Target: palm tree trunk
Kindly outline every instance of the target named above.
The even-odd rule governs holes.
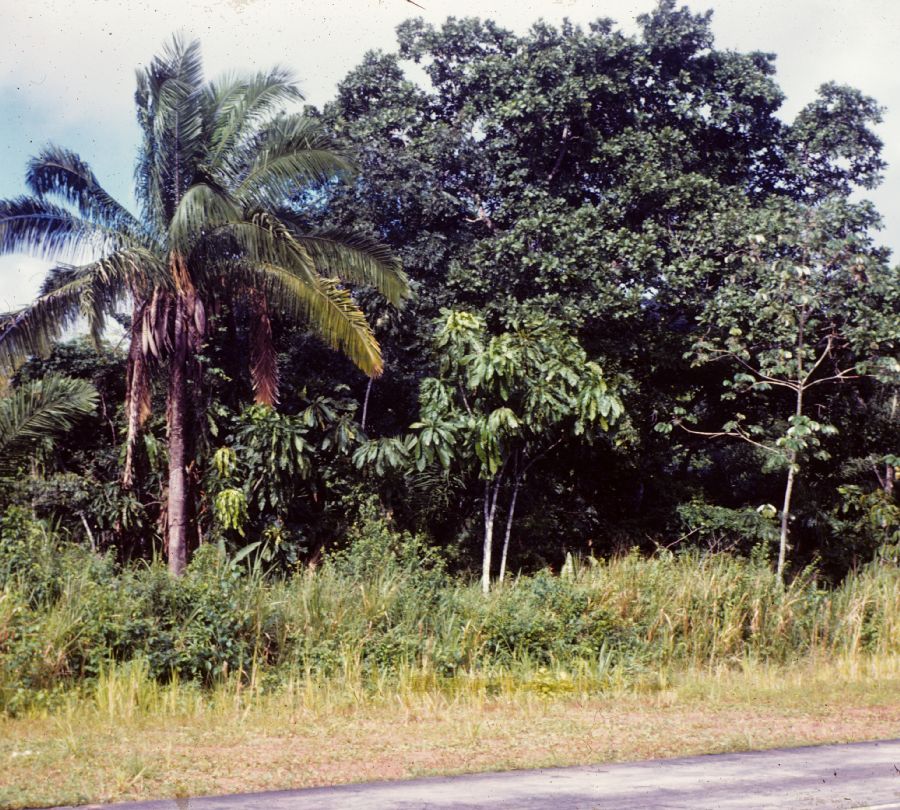
[[[129,490],[134,484],[134,457],[143,414],[146,408],[147,388],[146,358],[143,353],[140,341],[140,325],[136,329],[132,325],[132,335],[129,353],[125,412],[127,420],[126,453],[122,477],[122,487]],[[135,307],[136,315],[139,309]]]
[[[272,329],[267,300],[263,295],[251,296],[251,309],[254,322],[251,340],[251,376],[256,404],[276,406],[278,402],[279,378],[277,356],[273,342]]]
[[[179,296],[176,305],[173,340],[173,350],[170,357],[167,399],[167,417],[169,470],[167,498],[166,544],[168,552],[168,568],[172,574],[179,576],[185,571],[187,556],[187,534],[188,488],[186,465],[186,404],[187,345],[188,341],[186,303],[183,296]]]

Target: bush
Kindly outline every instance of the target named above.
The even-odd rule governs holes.
[[[669,667],[739,663],[749,658],[784,663],[806,654],[892,654],[900,652],[900,568],[883,560],[849,576],[838,588],[825,589],[810,570],[783,586],[765,561],[720,554],[660,554],[647,559],[635,553],[606,562],[591,561],[560,577],[545,571],[507,583],[485,598],[476,584],[449,577],[443,559],[419,537],[396,532],[373,504],[366,504],[344,550],[326,556],[319,568],[301,568],[285,579],[266,579],[257,567],[234,563],[212,546],[201,547],[183,577],[175,580],[160,563],[122,566],[83,547],[60,541],[48,527],[21,511],[7,511],[0,528],[0,707],[8,712],[52,703],[62,689],[96,681],[112,662],[137,662],[155,680],[179,679],[207,686],[229,675],[249,677],[254,668],[268,685],[296,672],[376,683],[414,669],[437,678],[520,673],[535,683],[535,668],[552,667],[554,673],[612,666],[626,679]]]

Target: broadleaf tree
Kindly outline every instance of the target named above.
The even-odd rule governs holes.
[[[397,454],[398,440],[374,441],[361,446],[355,456],[357,464],[378,463],[382,455],[398,460],[419,473],[435,465],[482,481],[481,503],[483,527],[481,584],[487,594],[493,575],[494,534],[504,498],[506,516],[498,579],[504,579],[519,493],[531,470],[566,442],[589,443],[609,430],[624,414],[623,404],[598,364],[588,359],[582,347],[554,321],[542,316],[510,321],[504,331],[491,337],[483,318],[470,312],[445,310],[433,338],[440,375],[422,380],[420,391],[420,414]]]
[[[727,422],[713,430],[701,426],[705,409],[679,406],[675,422],[691,435],[738,439],[758,449],[766,459],[766,467],[785,470],[777,570],[782,576],[787,558],[795,482],[809,456],[827,460],[826,440],[839,429],[821,418],[829,389],[851,386],[867,375],[888,383],[898,374],[897,350],[900,346],[900,278],[884,262],[884,251],[873,246],[869,231],[875,217],[869,205],[852,205],[832,197],[813,206],[785,202],[762,209],[749,221],[745,246],[726,258],[726,279],[698,316],[699,335],[689,355],[696,366],[714,365],[726,373],[722,398],[733,410]],[[672,426],[664,422],[657,427],[666,433]]]
[[[579,515],[569,534],[575,547],[612,549],[677,528],[679,505],[697,499],[741,510],[771,486],[772,477],[755,465],[735,489],[723,469],[747,456],[722,445],[682,442],[651,429],[686,392],[699,392],[710,410],[707,424],[725,424],[730,403],[719,403],[720,378],[714,365],[692,366],[690,351],[699,336],[697,318],[731,275],[726,259],[746,246],[747,223],[769,205],[793,201],[812,204],[876,187],[884,164],[875,127],[882,113],[877,103],[852,88],[826,83],[793,120],[783,117],[774,54],[726,51],[715,44],[710,16],[664,0],[639,18],[634,34],[603,18],[582,26],[540,22],[519,34],[486,20],[451,18],[441,24],[412,19],[399,27],[397,54],[371,53],[340,84],[336,98],[321,111],[322,124],[348,142],[363,169],[354,189],[336,188],[323,214],[337,225],[364,220],[397,250],[418,291],[415,317],[399,321],[388,348],[400,359],[398,372],[376,387],[377,395],[366,425],[373,435],[395,435],[402,413],[414,421],[419,381],[430,374],[429,324],[442,307],[482,313],[494,329],[504,318],[541,312],[566,324],[593,360],[629,381],[628,411],[633,429],[633,453],[606,454],[603,448],[560,450],[544,489],[533,493],[547,515]],[[809,551],[841,548],[834,495],[844,467],[816,462],[814,473],[820,481],[808,524],[834,528],[805,531]],[[534,559],[547,559],[549,526],[532,520],[527,527]],[[465,520],[448,517],[429,523],[449,543],[467,532]],[[852,413],[851,385],[828,389],[834,415]],[[616,469],[609,484],[595,481],[586,455]],[[842,420],[863,454],[873,454],[858,422]],[[415,61],[430,77],[428,88],[411,80],[404,61]],[[399,502],[403,484],[392,479],[386,491]],[[410,479],[406,501],[418,501],[419,482]],[[852,388],[868,400],[871,388]]]

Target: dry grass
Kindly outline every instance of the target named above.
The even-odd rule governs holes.
[[[597,693],[579,676],[539,669],[530,679],[460,680],[438,686],[411,673],[392,687],[298,678],[270,695],[231,681],[208,695],[186,685],[157,686],[136,666],[124,667],[101,680],[90,694],[74,695],[55,713],[0,719],[1,806],[9,808],[263,790],[459,772],[594,763],[779,746],[886,738],[900,733],[900,656],[806,661],[786,668],[745,663],[742,668],[695,669]]]

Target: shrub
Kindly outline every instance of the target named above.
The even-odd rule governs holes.
[[[320,567],[299,569],[287,578],[265,578],[258,567],[232,561],[212,545],[200,548],[182,579],[173,579],[160,563],[122,566],[83,547],[61,541],[47,526],[19,510],[6,512],[0,530],[0,709],[10,712],[54,702],[60,690],[101,679],[112,662],[134,662],[150,678],[164,682],[174,677],[207,686],[230,675],[249,677],[255,670],[270,687],[298,672],[375,684],[417,670],[436,678],[520,676],[537,688],[572,687],[565,673],[614,669],[625,680],[673,667],[739,664],[747,659],[786,662],[806,654],[887,655],[900,652],[900,568],[884,559],[850,575],[839,587],[825,589],[811,570],[783,586],[762,557],[747,559],[724,554],[662,553],[647,559],[635,553],[605,562],[591,561],[560,577],[545,571],[504,584],[486,598],[476,584],[449,576],[442,558],[419,537],[393,531],[387,518],[372,503],[365,505],[344,549],[326,556]]]

